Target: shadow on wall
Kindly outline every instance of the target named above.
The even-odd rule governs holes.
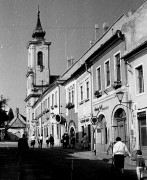
[[[10,132],[6,132],[8,133],[8,140],[14,142],[18,141],[18,139],[21,138],[17,136],[17,135]]]

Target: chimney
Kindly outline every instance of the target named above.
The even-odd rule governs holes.
[[[135,11],[136,10],[130,10],[128,13],[128,17],[132,16]]]
[[[72,66],[74,62],[74,59],[71,55],[71,58],[67,58],[67,69],[68,69]]]
[[[95,24],[95,42],[98,38],[98,32],[99,28],[98,24]]]
[[[19,114],[19,108],[16,108],[16,115],[18,118]]]
[[[94,44],[94,41],[91,40],[90,42],[90,46],[91,48]]]
[[[103,35],[109,28],[108,23],[104,22],[103,25]]]

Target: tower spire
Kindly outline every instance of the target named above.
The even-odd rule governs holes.
[[[33,32],[32,37],[34,38],[38,38],[36,39],[40,38],[44,38],[44,37],[46,33],[47,32],[43,31],[43,29],[41,25],[40,17],[40,13],[39,6],[38,4],[38,13],[37,17],[38,15],[37,19],[37,23],[34,31]]]

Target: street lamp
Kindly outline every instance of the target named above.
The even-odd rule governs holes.
[[[124,92],[120,91],[116,93],[116,95],[120,103],[121,104],[124,94]]]
[[[123,96],[124,96],[124,92],[120,91],[116,93],[116,97],[117,97],[121,105],[126,107],[132,111],[135,111],[133,109],[128,106],[127,106],[121,103],[132,103],[132,101],[124,102],[122,102]]]

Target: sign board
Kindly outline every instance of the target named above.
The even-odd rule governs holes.
[[[91,120],[92,125],[96,125],[98,122],[98,118],[95,116],[93,116],[92,115]]]
[[[60,123],[61,121],[61,116],[58,114],[56,114],[55,118],[57,123]]]

